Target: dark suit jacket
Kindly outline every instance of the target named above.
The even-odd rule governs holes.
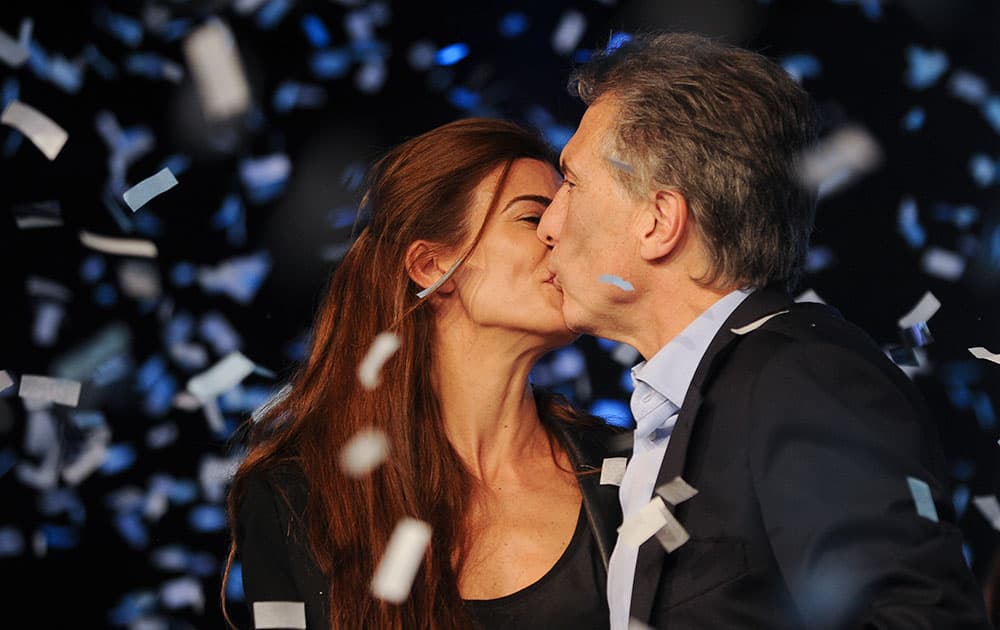
[[[936,630],[989,627],[980,590],[966,564],[944,484],[944,462],[935,425],[915,387],[866,334],[824,304],[795,304],[784,292],[765,288],[750,295],[723,325],[698,366],[671,437],[656,486],[680,475],[700,493],[672,510],[692,538],[680,548],[668,555],[654,536],[640,547],[630,615],[657,628],[923,628]],[[918,516],[906,477],[929,483],[940,523]],[[789,310],[742,337],[730,331],[784,309]]]
[[[241,562],[244,594],[252,618],[252,606],[254,601],[281,601],[304,602],[307,626],[311,629],[329,628],[327,580],[316,566],[309,551],[301,515],[306,504],[308,485],[300,470],[292,465],[284,464],[265,473],[254,473],[247,477],[237,520],[237,554]],[[600,485],[599,469],[605,457],[626,456],[631,440],[609,427],[579,427],[552,421],[553,426],[577,472],[587,519],[605,569],[621,522],[621,512],[616,485]]]

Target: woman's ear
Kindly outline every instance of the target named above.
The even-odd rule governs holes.
[[[408,275],[416,284],[425,289],[440,281],[453,265],[455,261],[446,260],[439,245],[423,240],[418,240],[410,244],[406,251],[405,262]],[[453,280],[448,279],[433,292],[445,294],[451,293],[456,288]]]
[[[687,200],[681,192],[673,190],[657,190],[647,209],[649,214],[644,220],[641,237],[640,254],[646,260],[656,260],[664,258],[674,252],[683,239],[687,224],[689,210]]]

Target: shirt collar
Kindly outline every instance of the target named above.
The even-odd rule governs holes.
[[[711,342],[727,319],[753,290],[735,290],[720,299],[688,325],[685,329],[662,348],[650,360],[641,362],[633,367],[631,371],[633,382],[638,381],[644,382],[666,398],[678,408],[683,406],[684,398],[698,365]]]

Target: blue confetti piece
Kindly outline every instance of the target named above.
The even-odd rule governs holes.
[[[131,548],[136,549],[142,549],[147,547],[149,543],[149,535],[146,527],[139,512],[131,511],[126,511],[115,515],[114,522],[117,531]]]
[[[906,50],[908,66],[906,78],[907,83],[912,89],[922,90],[932,86],[947,70],[949,66],[948,55],[942,50],[929,50],[911,44]]]
[[[163,161],[160,168],[166,168],[176,176],[179,176],[189,169],[191,165],[191,158],[183,154],[178,153],[170,156]]]
[[[955,513],[956,519],[960,519],[967,507],[970,496],[970,490],[968,486],[964,485],[960,485],[955,488],[952,496],[952,500]]]
[[[577,378],[584,374],[586,370],[586,360],[581,350],[575,346],[571,345],[562,349],[554,351],[548,364],[554,379],[557,382],[572,380]]]
[[[0,557],[9,557],[20,556],[24,551],[25,545],[24,536],[18,529],[9,526],[0,528]]]
[[[233,351],[240,350],[243,344],[243,340],[232,325],[218,312],[209,312],[202,316],[199,326],[199,333],[201,337],[210,343],[214,352],[219,355],[226,355]]]
[[[17,456],[13,449],[5,448],[0,451],[0,479],[5,475],[13,468],[17,461]]]
[[[590,61],[591,58],[593,57],[594,51],[587,49],[578,49],[574,54],[573,61],[577,64],[584,64]]]
[[[130,358],[122,353],[109,358],[97,365],[90,378],[91,382],[99,388],[120,380],[125,377],[134,367]]]
[[[188,571],[200,577],[215,577],[218,573],[218,562],[214,555],[208,552],[191,553],[188,567]]]
[[[595,340],[599,348],[605,351],[609,352],[613,350],[618,346],[618,342],[610,339],[599,337],[594,337]]]
[[[146,415],[155,418],[159,418],[165,416],[171,409],[174,397],[178,390],[178,381],[171,375],[166,375],[155,383],[143,401],[143,410]]]
[[[991,400],[989,396],[986,392],[978,392],[973,398],[972,403],[972,407],[978,423],[981,429],[988,433],[992,433],[996,427],[997,424],[995,411]]]
[[[43,524],[39,531],[44,538],[47,548],[52,549],[71,549],[77,546],[79,542],[79,533],[73,528],[66,526],[62,526],[51,524]]]
[[[864,14],[869,20],[876,21],[882,17],[882,11],[881,0],[858,0],[861,8]]]
[[[219,209],[211,218],[211,226],[216,229],[221,229],[229,227],[239,220],[243,212],[242,202],[237,194],[231,193],[225,197]]]
[[[107,81],[113,81],[118,79],[118,68],[109,60],[92,44],[88,44],[83,51],[83,58],[97,73],[103,79]]]
[[[524,33],[528,27],[528,18],[523,12],[515,11],[506,14],[501,18],[498,27],[500,34],[507,39],[514,38]]]
[[[95,287],[94,294],[94,302],[100,306],[109,307],[117,303],[118,299],[118,292],[114,285],[106,282]]]
[[[146,444],[149,449],[161,449],[175,442],[179,434],[179,432],[176,424],[171,422],[167,422],[153,427],[147,432],[146,439]]]
[[[254,158],[246,158],[240,161],[239,172],[241,180],[246,190],[248,199],[253,203],[260,204],[272,201],[285,191],[291,172],[291,161],[285,153],[276,153],[270,155]]]
[[[956,70],[951,76],[948,84],[950,92],[953,96],[971,105],[982,105],[989,95],[989,87],[983,78],[970,72],[963,70]]]
[[[212,293],[224,293],[241,304],[247,304],[251,301],[269,273],[272,263],[269,253],[265,251],[231,259],[223,263],[216,268],[203,268],[199,274],[199,282],[203,290]]]
[[[938,522],[938,516],[929,485],[924,481],[908,476],[907,479],[911,495],[914,501],[918,515],[928,519],[934,522]]]
[[[314,47],[322,49],[330,45],[331,37],[323,21],[317,16],[313,14],[308,14],[303,17],[301,21],[302,28],[310,42]]]
[[[168,21],[160,30],[160,37],[167,42],[171,42],[179,40],[186,37],[190,33],[193,28],[193,22],[185,18]]]
[[[629,282],[615,275],[609,274],[602,274],[599,278],[600,282],[613,285],[618,287],[625,291],[633,291],[634,289],[633,285]]]
[[[189,262],[183,261],[174,265],[170,273],[171,282],[179,287],[187,287],[192,285],[197,279],[197,267]]]
[[[137,455],[134,448],[130,445],[126,443],[121,443],[117,444],[113,444],[108,447],[106,458],[100,469],[101,473],[108,476],[113,475],[128,469],[135,463]]]
[[[226,585],[226,593],[227,599],[236,602],[241,602],[245,600],[242,571],[242,564],[239,562],[234,562],[231,568],[228,581]]]
[[[918,209],[915,201],[911,197],[907,197],[902,200],[898,213],[897,222],[898,230],[912,249],[920,249],[926,244],[926,233],[919,221]]]
[[[127,56],[125,60],[125,70],[130,74],[152,80],[167,80],[177,83],[183,80],[183,69],[177,64],[155,53],[139,52]]]
[[[72,94],[76,94],[81,89],[83,82],[83,73],[79,67],[60,55],[55,55],[51,60],[48,69],[48,79],[66,92]]]
[[[482,97],[477,93],[464,87],[459,86],[451,89],[448,94],[448,99],[451,104],[457,108],[466,111],[474,109],[478,107]]]
[[[193,502],[197,499],[199,491],[198,485],[194,481],[190,480],[181,479],[179,480],[174,480],[170,486],[168,492],[168,496],[171,503],[182,505],[188,504]]]
[[[630,368],[626,368],[622,373],[619,379],[619,384],[623,391],[630,394],[634,391],[635,385],[631,376],[631,372]]]
[[[110,624],[116,626],[128,626],[138,619],[154,611],[158,605],[158,598],[156,594],[146,591],[139,591],[125,594],[116,606],[109,611],[108,619]]]
[[[985,118],[996,133],[1000,134],[1000,96],[992,96],[986,100],[982,107],[982,111]]]
[[[469,46],[464,43],[455,43],[439,49],[435,55],[435,62],[440,66],[451,66],[456,64],[468,56],[469,52]]]
[[[85,507],[73,488],[58,488],[41,494],[38,501],[39,511],[46,516],[50,517],[65,513],[74,524],[82,524],[86,517]]]
[[[200,533],[210,533],[223,531],[227,525],[227,520],[225,512],[221,506],[213,505],[201,505],[193,507],[189,514],[189,523],[193,530]]]
[[[187,570],[189,565],[189,552],[181,545],[170,545],[154,550],[151,555],[151,563],[157,568],[164,571],[169,571],[182,572]]]
[[[973,566],[974,555],[970,546],[968,543],[963,542],[962,547],[963,556],[968,567],[971,569]]]
[[[588,411],[591,415],[599,417],[605,420],[610,425],[627,428],[631,428],[633,425],[630,409],[627,404],[620,400],[608,399],[596,399],[591,404]]]
[[[258,11],[255,17],[256,25],[263,30],[270,30],[277,26],[279,22],[283,19],[292,6],[291,0],[271,0]]]
[[[161,355],[157,354],[150,357],[139,367],[136,373],[136,385],[140,392],[148,392],[158,380],[159,381],[166,374],[167,366],[167,360]]]
[[[308,341],[304,340],[295,340],[287,343],[284,347],[284,356],[291,361],[301,361],[305,359],[308,353],[309,349]]]
[[[291,81],[284,81],[279,85],[274,94],[272,101],[272,106],[274,110],[280,113],[286,113],[294,109],[298,101],[298,97],[300,89],[298,83]]]
[[[971,480],[975,473],[976,466],[974,460],[961,459],[953,462],[951,466],[951,474],[956,479],[967,482]]]
[[[108,31],[124,44],[132,48],[136,48],[142,43],[144,32],[141,22],[125,15],[115,13],[104,7],[100,7],[95,12],[95,21],[98,26]]]
[[[16,78],[12,77],[8,77],[0,87],[0,110],[5,109],[12,101],[20,99],[20,84]]]
[[[546,140],[555,150],[560,151],[565,147],[574,133],[574,129],[565,125],[551,124],[546,126],[541,130]]]
[[[965,410],[970,408],[972,404],[972,394],[968,387],[961,384],[951,386],[947,390],[948,396],[954,406],[959,410]]]
[[[87,284],[92,284],[98,281],[103,275],[106,269],[106,265],[104,257],[98,254],[90,254],[82,261],[80,269],[80,276]]]
[[[43,80],[49,80],[50,74],[49,68],[50,62],[48,54],[41,45],[34,41],[31,41],[28,46],[29,51],[28,66],[35,76]]]
[[[257,386],[251,387],[237,386],[223,394],[219,399],[218,403],[221,410],[226,413],[250,413],[268,401],[275,392],[269,388]]]
[[[633,39],[629,33],[625,32],[616,32],[611,35],[605,49],[606,54],[612,52]]]
[[[801,53],[786,56],[780,61],[783,68],[796,82],[800,82],[805,78],[815,78],[820,76],[822,67],[818,58],[810,54]]]
[[[903,128],[911,132],[921,129],[925,121],[926,115],[925,111],[922,107],[916,106],[908,111],[904,116],[903,121]]]
[[[163,232],[163,222],[156,215],[149,211],[137,215],[134,219],[134,225],[136,232],[148,237],[155,238],[160,237]]]

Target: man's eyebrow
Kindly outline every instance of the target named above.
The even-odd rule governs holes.
[[[560,161],[560,170],[564,175],[569,175],[572,177],[576,178],[576,175],[565,159],[561,158]]]
[[[542,195],[526,194],[524,195],[520,195],[515,197],[509,201],[502,211],[505,212],[516,203],[523,201],[532,201],[547,206],[551,203],[552,199]]]

